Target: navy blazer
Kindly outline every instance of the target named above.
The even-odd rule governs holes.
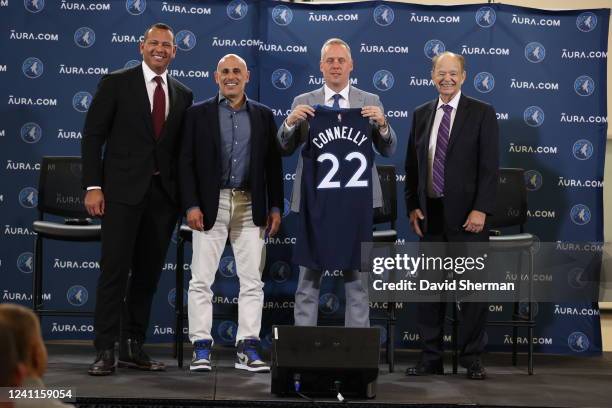
[[[444,180],[444,206],[445,228],[449,233],[463,230],[462,226],[471,210],[477,210],[491,215],[495,208],[498,177],[499,157],[499,130],[495,111],[491,105],[467,96],[462,92],[451,131],[446,157]],[[427,204],[428,153],[431,130],[434,120],[438,97],[436,99],[418,107],[414,110],[405,166],[406,173],[405,194],[406,206],[408,213],[417,208],[421,209],[426,218],[423,223],[424,233],[427,229]]]
[[[203,213],[205,230],[211,229],[216,221],[220,191],[222,187],[221,142],[218,96],[192,105],[187,111],[185,117],[179,163],[179,187],[183,212],[192,207],[199,207]],[[277,128],[272,112],[268,107],[249,98],[247,105],[251,128],[251,146],[248,185],[252,200],[252,214],[254,224],[261,227],[265,226],[268,213],[273,206],[283,211],[284,204],[281,155],[276,139]]]

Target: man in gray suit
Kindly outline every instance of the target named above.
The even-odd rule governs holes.
[[[279,130],[277,136],[284,155],[291,155],[308,137],[309,127],[306,118],[315,116],[313,105],[324,105],[336,108],[362,108],[362,115],[370,119],[373,131],[371,137],[376,151],[387,157],[392,155],[396,149],[397,139],[395,133],[388,123],[384,114],[383,107],[377,95],[363,91],[349,84],[349,77],[353,67],[350,48],[346,42],[337,38],[331,38],[324,43],[321,50],[320,68],[326,84],[321,88],[298,96],[294,99],[291,112]],[[296,326],[316,326],[318,311],[320,286],[322,271],[300,266],[299,280],[295,298],[294,316]],[[369,306],[368,293],[362,284],[358,270],[343,270],[346,300],[345,325],[349,327],[369,327]],[[290,210],[299,213],[300,203],[302,161],[301,155],[298,160]],[[373,208],[382,207],[382,194],[376,167],[372,166],[373,192]]]

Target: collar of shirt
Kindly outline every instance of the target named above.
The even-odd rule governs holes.
[[[343,89],[339,92],[336,92],[332,90],[326,85],[324,85],[325,99],[324,98],[325,103],[329,102],[331,100],[333,104],[333,95],[337,94],[337,93],[341,95],[342,97],[347,103],[348,105],[349,100],[349,96],[350,84]]]
[[[454,110],[455,111],[457,110],[459,101],[461,96],[461,91],[459,91],[448,103],[444,103],[439,97],[437,106],[436,110],[440,109],[441,107],[442,106],[446,104],[451,106]]]
[[[157,76],[161,76],[163,84],[167,84],[167,70],[166,70],[161,74],[159,74],[159,75],[149,68],[147,64],[143,61],[142,63],[142,67],[145,80],[146,83],[153,81],[153,78]]]
[[[223,95],[220,92],[218,95],[218,104],[220,105],[222,104],[228,108],[233,110],[238,111],[246,110],[248,101],[249,101],[248,97],[245,92],[244,97],[244,102],[238,109],[234,109],[231,105],[229,100]]]

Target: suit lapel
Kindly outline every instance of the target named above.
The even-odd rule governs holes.
[[[356,88],[352,86],[350,86],[349,91],[349,106],[352,108],[359,108],[364,106],[365,102],[365,97],[364,93],[360,91]]]
[[[311,99],[308,103],[312,106],[317,105],[325,105],[325,96],[324,87],[322,87],[312,93],[312,95]]]
[[[427,108],[427,113],[425,114],[426,126],[424,136],[425,134],[425,140],[422,146],[422,152],[421,150],[422,160],[427,161],[429,145],[431,136],[431,132],[433,124],[435,117],[438,100],[437,98],[430,103]]]
[[[262,126],[259,110],[255,108],[252,104],[248,103],[247,106],[247,111],[249,116],[251,129],[250,136],[250,143],[251,147],[250,152],[250,165],[249,174],[256,174],[257,169],[256,166],[259,166],[259,163],[255,163],[255,158],[263,157],[259,150],[262,148],[264,141],[260,139],[262,135],[266,134],[265,130],[262,133]]]
[[[154,138],[152,118],[151,111],[151,107],[146,87],[143,71],[141,66],[134,67],[134,79],[129,83],[132,90],[131,94],[135,95],[135,99],[140,107],[147,132],[151,138]]]
[[[176,86],[175,82],[168,74],[167,76],[168,85],[167,83],[169,98],[169,112],[167,117],[158,142],[163,140],[168,131],[171,122],[176,114],[176,107],[177,103]],[[152,118],[151,121],[152,124]]]
[[[460,133],[463,126],[469,113],[469,102],[466,97],[462,94],[460,98],[457,110],[451,131],[448,148],[447,147],[446,158],[450,155],[457,139],[460,137]]]
[[[219,112],[219,102],[218,95],[208,100],[208,109],[206,109],[203,120],[208,123],[212,126],[212,131],[213,147],[217,153],[217,157],[221,158],[221,137],[220,133]]]

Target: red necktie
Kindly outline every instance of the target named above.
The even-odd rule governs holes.
[[[153,101],[152,117],[153,121],[154,135],[157,140],[160,137],[165,120],[166,104],[166,100],[164,91],[162,85],[162,79],[159,75],[153,78],[157,83],[157,85],[154,92]]]

